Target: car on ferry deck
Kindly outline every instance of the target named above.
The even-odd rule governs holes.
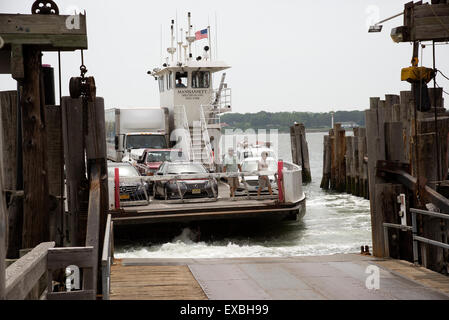
[[[184,198],[213,198],[216,194],[218,197],[218,185],[216,179],[208,179],[187,178],[178,180],[177,184],[175,180],[157,181],[155,183],[155,198],[170,199],[180,199],[179,191]],[[189,175],[208,174],[208,172],[204,166],[204,165],[198,162],[180,161],[171,162],[165,161],[156,173],[157,176],[184,175]]]
[[[120,201],[123,203],[137,201],[147,201],[150,193],[150,187],[147,182],[143,182],[136,178],[136,181],[132,181],[120,182]],[[107,162],[108,170],[108,177],[115,177],[115,169],[118,168],[119,170],[119,177],[133,177],[137,178],[141,176],[135,167],[128,163],[118,162]]]
[[[183,153],[181,149],[145,149],[141,157],[137,161],[135,165],[141,175],[152,176],[156,173],[162,163],[166,161],[173,161],[186,160]]]

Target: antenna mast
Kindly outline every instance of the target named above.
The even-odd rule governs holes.
[[[175,41],[174,32],[174,20],[171,20],[171,47],[167,49],[168,52],[171,56],[171,60],[173,63],[174,59],[174,54],[176,51],[176,47],[174,47],[174,39]]]
[[[191,44],[195,41],[196,37],[191,35],[191,31],[192,27],[191,22],[191,14],[192,13],[188,12],[188,37],[187,35],[186,39],[189,45],[189,55],[187,59],[189,61],[192,54],[191,49]]]

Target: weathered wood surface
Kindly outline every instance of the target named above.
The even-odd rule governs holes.
[[[62,292],[57,292],[47,293],[46,298],[48,300],[92,300],[92,296],[95,296],[95,292],[92,290],[78,290],[80,291]]]
[[[45,243],[42,243],[37,246],[31,251],[8,267],[6,271],[6,299],[21,300],[25,298],[44,274],[47,270],[47,253],[49,249],[54,247],[55,243],[53,242],[49,242]]]
[[[75,16],[57,15],[40,15],[18,14],[0,14],[0,35],[3,39],[6,46],[15,45],[37,45],[42,50],[49,51],[56,50],[65,51],[63,50],[72,51],[78,49],[87,49],[87,39],[86,16],[80,14],[76,19]],[[75,22],[79,17],[79,27]]]
[[[48,250],[47,261],[47,266],[48,270],[53,270],[64,269],[70,265],[75,265],[80,268],[92,268],[93,262],[93,252],[94,248],[90,246],[91,247],[71,247],[53,248]]]
[[[12,191],[16,190],[17,182],[17,113],[18,108],[17,101],[17,91],[7,91],[5,92],[0,92],[0,104],[3,133],[3,177],[4,189]],[[15,259],[19,257],[19,250],[21,247],[23,218],[22,205],[23,197],[17,196],[9,199],[7,206],[8,208],[7,220],[8,222],[7,257],[11,259]]]
[[[331,141],[329,135],[325,135],[327,136],[324,136],[323,147],[323,170],[322,179],[321,181],[320,188],[327,190],[328,190],[330,186],[331,170]]]
[[[86,168],[83,143],[82,114],[82,104],[81,99],[73,99],[69,97],[62,97],[62,111],[64,151],[64,159],[66,170],[66,177],[68,209],[68,224],[66,232],[68,239],[65,239],[65,244],[71,246],[79,246],[84,245],[85,233],[85,223],[87,218],[88,182],[86,174]]]
[[[301,123],[296,123],[290,127],[291,144],[292,156],[292,162],[302,167],[302,179],[303,183],[307,183],[311,182],[311,176],[309,156],[308,145],[306,139],[306,134],[304,125]]]
[[[353,128],[354,136],[346,136],[345,130],[341,128],[341,123],[335,123],[334,128],[329,131],[329,135],[324,136],[323,163],[323,176],[320,187],[323,189],[330,189],[339,192],[346,192],[358,196],[368,198],[366,164],[366,132],[365,128]]]
[[[371,256],[364,256],[356,254],[337,254],[339,255],[266,258],[189,259],[122,259],[123,270],[132,270],[133,265],[137,269],[142,268],[160,267],[169,270],[187,266],[191,271],[193,276],[202,288],[207,298],[211,300],[275,300],[279,299],[306,300],[329,299],[381,300],[448,299],[447,290],[443,286],[448,284],[448,279],[443,275],[417,267],[403,261],[376,259]],[[380,288],[376,290],[368,290],[366,283],[368,266],[379,266]],[[165,289],[159,280],[154,285],[140,292],[145,295],[150,290],[157,291]],[[132,295],[133,288],[129,285],[128,290]],[[120,299],[120,295],[116,295],[115,299]],[[154,297],[149,293],[148,299]],[[439,285],[438,280],[443,281]],[[128,298],[133,299],[133,295]]]
[[[24,191],[25,196],[23,205],[24,209],[23,220],[22,248],[32,248],[49,239],[49,219],[48,215],[49,207],[48,177],[47,158],[47,141],[45,121],[45,114],[40,82],[41,51],[30,48],[24,48],[25,73],[25,77],[23,81],[23,89],[21,101],[22,116],[23,146],[23,169]]]
[[[61,197],[65,196],[61,192],[62,172],[64,164],[61,155],[63,147],[61,143],[62,134],[61,129],[61,108],[58,106],[46,106],[45,113],[47,131],[48,161],[48,166],[49,192],[51,199],[49,217],[49,230],[50,238],[56,242],[58,246],[63,246],[63,231],[64,227],[63,223],[64,215],[64,208],[61,208]]]
[[[111,300],[207,300],[206,296],[187,266],[124,266],[120,264],[120,260],[116,260],[112,267],[111,278],[111,292],[110,296]]]
[[[6,202],[4,188],[4,160],[4,148],[3,144],[4,139],[3,130],[3,120],[0,124],[0,300],[5,299],[6,295],[6,262],[7,234],[7,218]],[[2,95],[0,102],[3,104],[4,97]],[[4,107],[1,104],[0,107]]]
[[[88,134],[86,138],[86,155],[89,167],[98,166],[99,170],[99,183],[100,195],[99,202],[98,223],[96,227],[96,231],[98,235],[97,249],[98,257],[98,265],[97,286],[99,290],[102,286],[101,278],[102,276],[101,269],[101,264],[103,248],[103,240],[105,236],[105,231],[107,218],[109,211],[109,197],[108,186],[107,163],[107,151],[105,129],[105,116],[104,99],[100,97],[97,97],[94,103],[89,103],[88,112]]]
[[[100,242],[99,238],[100,230],[100,178],[101,170],[100,165],[96,164],[91,166],[90,179],[89,202],[87,226],[86,239],[86,246],[93,246],[92,258],[93,269],[89,270],[85,270],[85,275],[83,285],[83,289],[97,291],[98,264],[102,262],[98,259],[99,255],[99,246]],[[89,280],[93,278],[93,282]],[[95,299],[95,295],[91,298]]]
[[[378,117],[380,98],[370,98],[370,109],[365,111],[366,121],[366,135],[367,143],[369,182],[369,191],[371,218],[371,222],[373,245],[373,255],[377,257],[384,257],[383,218],[378,212],[376,205],[376,188],[375,190],[376,178],[375,172],[378,159],[379,160],[384,160],[385,155],[384,146],[378,132],[384,129],[379,127],[380,125]]]

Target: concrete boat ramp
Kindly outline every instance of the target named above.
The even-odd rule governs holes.
[[[136,299],[179,300],[281,300],[330,300],[339,299],[384,300],[421,299],[444,300],[449,299],[449,278],[443,275],[401,260],[380,259],[358,254],[338,254],[326,256],[309,256],[274,258],[237,258],[215,259],[116,259],[111,269],[111,299],[120,300]],[[375,282],[377,274],[379,282]]]

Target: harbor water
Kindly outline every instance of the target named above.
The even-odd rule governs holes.
[[[255,232],[215,239],[203,240],[198,241],[197,231],[186,228],[179,230],[179,234],[170,241],[163,243],[150,243],[143,241],[136,242],[120,241],[116,242],[115,258],[219,258],[242,257],[278,257],[308,255],[326,255],[338,253],[345,253],[360,252],[360,245],[371,245],[371,226],[368,200],[350,195],[324,191],[319,188],[322,174],[323,152],[323,137],[326,133],[318,132],[316,133],[307,133],[312,179],[312,183],[303,187],[306,194],[306,214],[302,221],[277,223],[269,226],[259,233]],[[279,134],[279,158],[291,162],[290,134]]]

